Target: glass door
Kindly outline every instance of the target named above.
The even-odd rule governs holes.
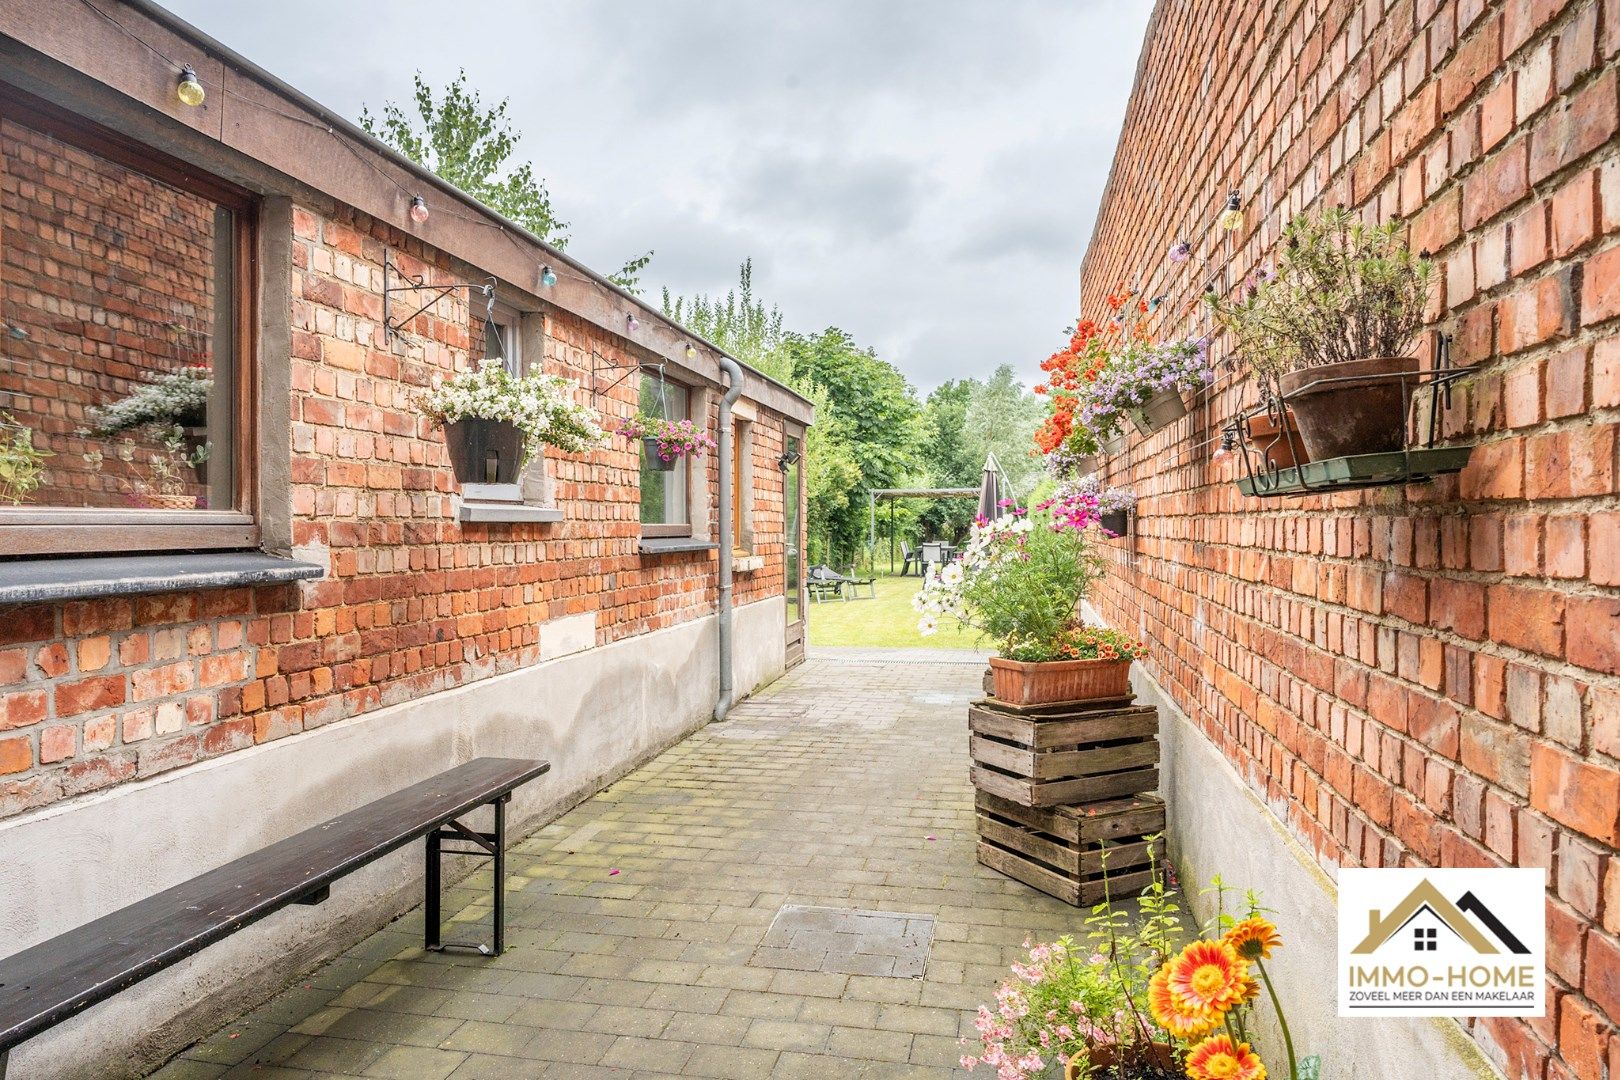
[[[802,599],[801,545],[802,539],[802,438],[789,436],[785,441],[784,500],[784,594],[786,602],[786,662],[790,667],[804,659],[805,638]]]

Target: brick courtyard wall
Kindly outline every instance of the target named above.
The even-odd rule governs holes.
[[[384,247],[406,271],[439,282],[479,277],[389,227],[351,210],[326,216],[300,206],[293,213],[291,500],[295,554],[330,567],[325,579],[294,586],[213,590],[9,608],[0,622],[0,817],[154,774],[539,662],[539,628],[548,620],[592,612],[599,645],[707,616],[716,608],[715,554],[639,555],[639,444],[616,438],[605,450],[577,456],[546,450],[556,503],[567,519],[557,524],[460,524],[443,435],[415,413],[411,400],[437,375],[467,366],[474,317],[463,294],[442,300],[390,344],[381,326]],[[754,429],[755,522],[764,568],[738,578],[738,604],[782,594],[781,417],[761,407]],[[563,311],[544,315],[544,369],[589,385],[593,363],[617,366],[601,383],[639,361],[633,346]],[[626,379],[602,397],[601,411],[608,420],[631,414],[635,379]],[[718,483],[713,456],[702,463]]]
[[[1099,599],[1105,616],[1154,642],[1151,673],[1323,866],[1522,865],[1549,869],[1551,991],[1545,1020],[1478,1020],[1470,1032],[1511,1079],[1620,1078],[1620,858],[1620,540],[1615,456],[1620,406],[1620,70],[1620,4],[1610,0],[1410,0],[1271,4],[1165,0],[1156,9],[1082,281],[1082,311],[1095,315],[1118,282],[1161,296],[1187,334],[1211,329],[1197,299],[1208,284],[1228,290],[1271,258],[1282,224],[1296,211],[1334,205],[1409,222],[1414,248],[1431,250],[1440,268],[1431,321],[1455,336],[1454,361],[1484,366],[1442,418],[1447,441],[1479,444],[1466,471],[1428,485],[1262,502],[1235,490],[1236,461],[1215,458],[1222,423],[1257,398],[1218,340],[1219,381],[1187,417],[1109,462],[1108,479],[1142,495],[1137,535],[1115,547],[1113,571]],[[1213,225],[1231,189],[1242,193],[1244,226],[1227,235]],[[1165,251],[1182,238],[1195,247],[1191,261],[1172,266]]]

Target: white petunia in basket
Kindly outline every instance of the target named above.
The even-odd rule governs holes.
[[[421,411],[438,427],[470,418],[510,423],[520,430],[524,438],[526,453],[531,454],[540,446],[550,446],[569,453],[582,453],[603,446],[608,438],[592,409],[573,400],[580,385],[566,378],[534,372],[514,377],[498,358],[485,358],[478,367],[439,380],[416,400]]]

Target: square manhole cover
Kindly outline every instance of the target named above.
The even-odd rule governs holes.
[[[768,931],[748,963],[757,967],[903,978],[922,978],[934,932],[934,916],[875,910],[786,905],[779,910]]]

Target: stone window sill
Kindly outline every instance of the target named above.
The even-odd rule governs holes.
[[[734,557],[732,565],[733,572],[738,574],[755,572],[764,568],[764,557],[760,555],[739,555]]]
[[[465,523],[554,523],[563,521],[565,516],[562,510],[519,502],[493,501],[476,501],[463,499],[460,503],[457,512],[458,520]]]
[[[641,555],[658,555],[689,552],[704,552],[718,550],[718,544],[713,542],[690,537],[644,537],[639,540],[638,550]]]
[[[322,577],[326,568],[315,564],[285,559],[258,552],[219,552],[190,554],[165,554],[84,558],[47,558],[0,562],[0,604],[33,603],[187,590],[278,584]]]

